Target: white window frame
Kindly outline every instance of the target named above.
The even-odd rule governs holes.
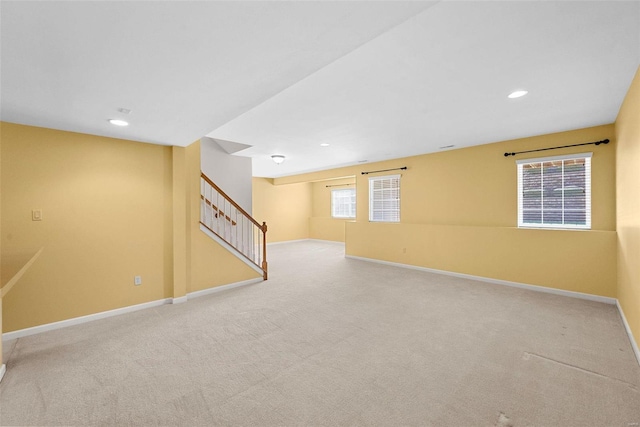
[[[400,193],[401,189],[400,182],[401,177],[400,173],[395,175],[391,175],[372,177],[369,178],[369,221],[371,222],[400,223],[401,205],[401,200]],[[396,208],[397,214],[395,219],[391,218],[391,219],[382,212],[382,218],[378,215],[380,211],[374,212],[374,197],[377,197],[374,193],[373,183],[377,181],[383,181],[385,180],[393,181],[397,182],[397,206]]]
[[[524,228],[547,229],[581,229],[579,230],[591,229],[591,210],[592,206],[591,199],[591,163],[592,153],[581,153],[575,154],[549,157],[524,159],[516,161],[517,167],[517,176],[518,182],[517,186],[518,214],[518,228]],[[585,198],[586,196],[585,224],[552,224],[543,222],[538,224],[524,222],[523,195],[523,168],[525,164],[530,164],[569,160],[575,159],[585,159]],[[562,211],[564,216],[565,209],[563,205]],[[562,173],[564,178],[564,170]],[[544,174],[542,178],[544,181]]]
[[[356,188],[344,188],[342,189],[335,189],[331,190],[331,214],[332,218],[341,219],[352,219],[356,218]],[[335,204],[339,200],[343,202],[345,201],[346,197],[342,197],[338,198],[335,195],[339,193],[350,193],[350,202],[343,204],[348,209],[346,209],[349,213],[345,216],[335,212],[339,206]]]

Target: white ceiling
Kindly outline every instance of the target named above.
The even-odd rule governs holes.
[[[251,145],[235,154],[253,157],[253,175],[274,177],[350,164],[432,152],[453,144],[456,148],[613,122],[640,61],[640,2],[583,1],[559,2],[420,2],[350,2],[9,2],[1,1],[1,119],[5,121],[183,147],[205,135],[225,141],[231,151]],[[528,97],[508,100],[507,94],[518,87],[530,90]],[[107,123],[107,118],[123,118],[132,125],[118,129]],[[273,153],[287,156],[285,163],[276,166],[270,158]],[[116,111],[120,107],[133,110],[128,116]]]

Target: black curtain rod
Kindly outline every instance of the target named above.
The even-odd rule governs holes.
[[[504,155],[505,157],[514,156],[518,154],[550,150],[587,145],[594,145],[607,144],[611,141],[609,139],[605,139],[600,141],[577,144],[562,146],[546,148],[532,150],[517,152],[505,152]]]
[[[356,185],[352,183],[348,183],[348,184],[329,185],[326,185],[326,188],[333,187],[347,186]]]
[[[407,170],[407,169],[406,165],[405,167],[396,168],[383,170],[371,171],[365,172],[361,172],[362,175],[373,173],[384,172],[398,170]]]

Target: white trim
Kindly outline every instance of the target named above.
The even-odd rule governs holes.
[[[393,175],[375,176],[368,178],[368,196],[369,194],[368,209],[369,213],[368,218],[369,222],[376,223],[400,223],[401,217],[401,193],[400,180],[402,175],[398,174]],[[372,184],[379,181],[384,181],[386,180],[392,182],[393,180],[397,180],[398,188],[397,186],[398,193],[397,204],[397,213],[398,217],[397,220],[381,219],[374,219],[374,207],[373,207],[375,198],[374,195],[375,190]],[[382,201],[386,199],[378,199]],[[396,214],[394,210],[393,214]]]
[[[572,154],[553,156],[536,158],[522,159],[516,160],[516,164],[538,163],[555,161],[562,160],[567,160],[583,158],[592,158],[592,152],[587,152],[583,153]]]
[[[516,228],[522,229],[545,230],[553,230],[576,231],[590,231],[591,229],[584,226],[579,226],[567,224],[562,225],[562,224],[555,225],[551,224],[538,225],[532,224],[526,224],[520,225]]]
[[[0,366],[0,382],[1,382],[6,372],[6,366],[7,365],[3,364],[1,365]]]
[[[640,350],[636,342],[630,327],[625,316],[622,308],[618,300],[616,300],[616,304],[624,326],[631,344],[632,349],[634,353],[638,363],[640,366]]]
[[[310,240],[311,239],[298,239],[296,240],[289,240],[274,242],[267,242],[267,246],[277,245],[289,243],[293,243],[302,242]]]
[[[592,172],[591,163],[592,153],[579,153],[581,154],[565,155],[535,159],[525,159],[516,161],[517,167],[517,211],[518,228],[551,229],[591,230],[592,224],[592,197],[591,190]],[[565,177],[564,160],[585,159],[585,186],[584,190],[586,207],[585,212],[585,224],[569,224],[565,223],[565,213],[572,211],[569,209],[565,210],[564,205],[564,201],[561,210],[554,209],[557,213],[562,213],[562,224],[555,224],[546,222],[536,223],[524,223],[524,198],[523,193],[524,165],[531,164],[540,164],[541,193],[542,201],[539,209],[525,209],[529,211],[538,211],[541,215],[541,221],[544,221],[544,216],[547,211],[544,206],[544,181],[545,177],[543,163],[551,161],[562,161],[562,170],[561,174],[562,178],[563,186]],[[579,210],[574,210],[574,212],[579,212]]]
[[[258,283],[265,280],[262,278],[256,278],[224,285],[214,287],[202,290],[191,292],[185,296],[190,300],[199,297],[231,289]]]
[[[329,243],[345,245],[345,242],[336,241],[319,239],[309,238],[305,238],[307,239],[302,239],[283,241],[275,242],[271,243],[267,243],[267,246],[273,245],[277,245],[290,243],[309,242],[318,242]]]
[[[346,255],[346,258],[350,258],[387,265],[427,272],[468,279],[513,287],[535,291],[570,297],[615,305],[617,301],[615,298],[601,296],[540,286],[484,277],[423,267],[368,258],[350,255]]]
[[[2,340],[5,341],[21,338],[40,333],[77,325],[89,322],[145,309],[160,306],[166,304],[171,303],[172,298],[158,300],[149,302],[120,308],[78,317],[32,327],[6,333],[2,334]]]
[[[355,220],[356,216],[356,188],[349,188],[331,189],[331,218],[336,219],[351,219]],[[345,201],[343,200],[349,197],[349,201],[347,205],[349,211],[353,214],[345,216],[336,214],[336,208],[340,207],[340,200]],[[337,197],[335,196],[340,193],[348,193],[348,197]]]
[[[190,299],[205,295],[259,282],[264,281],[262,277],[243,281],[192,292],[184,296],[176,298],[168,298],[111,310],[51,323],[5,333],[1,336],[3,341],[8,341],[33,335],[40,333],[64,328],[119,315],[167,304],[175,304],[187,302]]]
[[[332,244],[346,245],[345,244],[345,242],[329,240],[317,239],[309,238],[311,239],[307,239],[308,241],[325,243]]]
[[[200,230],[206,234],[209,237],[218,243],[243,262],[250,267],[255,271],[261,275],[264,273],[261,268],[256,265],[240,253],[239,253],[237,249],[232,246],[212,232],[205,226],[202,224],[200,224]]]

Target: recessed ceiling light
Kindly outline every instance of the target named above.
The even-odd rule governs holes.
[[[456,145],[446,145],[448,146],[442,146],[438,148],[440,149],[445,149],[452,148]]]
[[[513,98],[518,98],[524,96],[528,94],[528,91],[524,90],[516,90],[508,95],[508,98],[515,99]]]
[[[325,147],[327,147],[331,145],[328,143],[321,143],[320,146]]]
[[[358,163],[363,163],[368,162],[368,160],[359,160]]]
[[[129,123],[123,120],[117,119],[109,119],[108,122],[116,126],[121,126],[121,127],[130,125],[129,124]]]

